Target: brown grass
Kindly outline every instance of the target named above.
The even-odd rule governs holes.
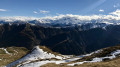
[[[0,49],[0,54],[6,54],[4,50],[2,49]]]
[[[1,60],[0,61],[0,66],[4,66],[22,57],[26,54],[27,54],[28,50],[26,48],[22,47],[8,47],[7,50],[10,54],[4,54],[6,53],[2,54],[4,53],[0,53],[0,59],[3,59]],[[1,50],[0,49],[0,51],[1,51]]]
[[[76,61],[89,61],[93,59],[91,58],[100,57],[104,57],[110,55],[111,52],[118,50],[120,50],[120,45],[115,46],[106,48],[103,48],[101,52],[92,54],[91,56],[87,56],[82,58],[82,59]]]

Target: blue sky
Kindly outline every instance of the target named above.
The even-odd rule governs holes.
[[[81,15],[96,14],[107,14],[109,12],[119,8],[120,4],[119,5],[120,0],[0,0],[0,16],[31,16],[38,17],[49,16],[53,16],[59,14],[72,14]],[[107,3],[107,7],[106,5]]]

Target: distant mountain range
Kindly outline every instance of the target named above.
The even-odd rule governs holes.
[[[0,17],[0,22],[1,26],[3,24],[10,24],[8,25],[16,24],[16,22],[18,26],[20,24],[24,24],[28,23],[32,25],[38,25],[42,27],[50,27],[59,28],[74,27],[80,27],[80,30],[88,30],[94,28],[104,28],[104,30],[106,26],[113,25],[118,25],[120,24],[120,20],[119,16],[111,15],[98,15],[86,16],[74,15],[68,14],[66,15],[62,15],[51,17],[38,18],[30,17]]]
[[[96,50],[99,49],[120,44],[120,34],[119,36],[120,30],[120,19],[118,16],[108,15],[101,15],[85,16],[73,15],[67,14],[69,15],[63,15],[52,17],[39,18],[21,17],[1,17],[0,20],[0,47],[16,46],[19,47],[25,47],[29,49],[32,49],[34,46],[39,45],[43,45],[47,47],[56,52],[58,52],[62,54],[71,54],[78,55],[88,53]]]

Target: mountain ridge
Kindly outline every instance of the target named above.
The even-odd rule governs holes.
[[[67,55],[73,54],[78,55],[88,53],[96,50],[99,49],[107,47],[116,45],[120,43],[119,38],[120,25],[111,25],[106,27],[106,29],[100,28],[96,28],[85,30],[79,30],[79,25],[78,27],[62,28],[46,27],[42,27],[38,25],[34,25],[34,26],[30,24],[21,24],[19,25],[15,24],[11,25],[7,24],[2,24],[4,25],[0,25],[0,47],[7,47],[12,46],[21,47],[25,47],[29,49],[32,49],[34,46],[39,45],[45,46],[49,48],[53,51],[63,54],[69,54]]]

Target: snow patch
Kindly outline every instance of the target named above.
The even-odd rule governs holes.
[[[92,59],[92,61],[88,61],[78,62],[70,64],[67,65],[72,66],[73,66],[77,64],[89,63],[100,62],[104,60],[105,59],[112,59],[116,58],[116,56],[120,54],[120,50],[117,50],[115,51],[110,54],[111,56],[102,57],[98,58],[97,57]],[[95,51],[98,52],[100,51]]]
[[[80,57],[90,56],[95,53],[99,53],[103,50],[101,49],[96,51],[89,53],[91,54],[81,55]]]
[[[24,57],[12,63],[7,65],[7,67],[13,66],[20,63],[24,62],[28,62],[42,59],[49,59],[54,58],[58,59],[62,59],[64,58],[60,56],[56,56],[53,54],[45,52],[41,49],[40,50],[39,46],[38,46],[34,47],[34,48],[31,53],[30,53]]]
[[[80,59],[81,58],[70,58],[72,59],[62,60],[57,61],[53,60],[48,60],[35,62],[32,63],[26,62],[17,66],[18,67],[39,67],[46,64],[51,63],[59,64],[63,63],[67,63],[73,61]]]
[[[0,48],[0,49],[4,50],[6,54],[10,54],[7,50],[6,48]]]
[[[53,61],[45,60],[47,61],[42,61],[30,63],[24,65],[18,66],[16,67],[39,67],[48,63],[57,63],[55,64],[66,63],[63,61]]]

